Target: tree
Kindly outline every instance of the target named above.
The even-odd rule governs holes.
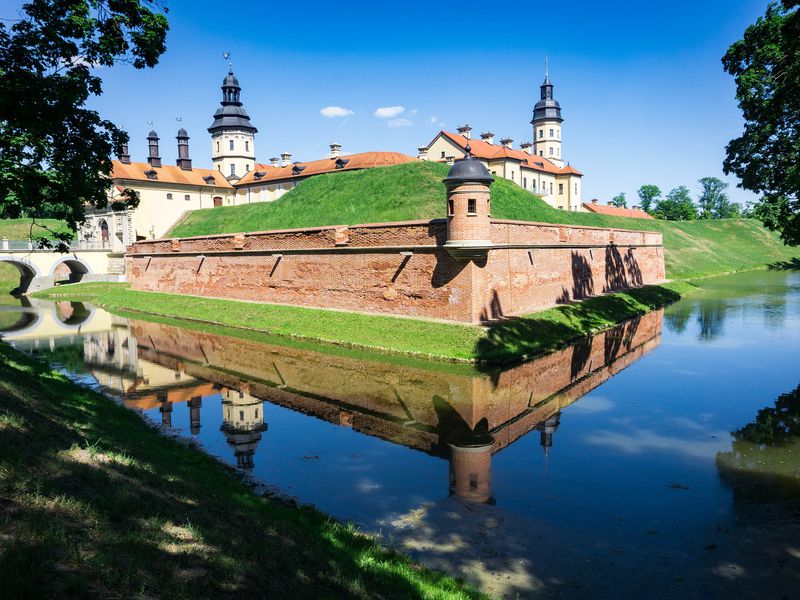
[[[72,232],[53,233],[36,239],[43,246],[54,245],[62,251],[85,216],[85,204],[97,208],[108,207],[112,153],[127,141],[127,135],[96,112],[85,108],[88,97],[102,94],[102,82],[95,69],[125,62],[138,69],[155,66],[164,50],[168,26],[165,15],[152,9],[158,4],[150,0],[32,0],[21,7],[21,18],[9,27],[0,22],[0,200],[0,218],[30,217],[32,221],[44,216],[64,220]],[[138,201],[133,191],[125,190],[111,205],[116,209],[136,205]]]
[[[702,187],[702,191],[698,201],[700,212],[699,218],[703,219],[720,218],[718,215],[720,208],[731,204],[727,196],[726,191],[728,184],[715,177],[704,177],[698,180]]]
[[[722,197],[718,202],[714,209],[713,218],[717,219],[736,218],[741,216],[741,208],[738,203],[730,200],[726,197]]]
[[[647,184],[641,186],[637,192],[642,210],[649,213],[655,202],[657,202],[661,195],[661,190],[657,185]]]
[[[671,220],[693,220],[697,218],[697,212],[690,195],[687,187],[680,186],[670,191],[665,198],[659,200],[656,205],[655,212],[660,218]]]
[[[621,192],[610,201],[610,205],[621,208],[626,208],[627,204],[625,194],[624,192]]]
[[[743,38],[730,46],[722,61],[725,70],[735,78],[737,100],[745,120],[744,133],[727,145],[723,166],[726,174],[733,173],[742,180],[739,186],[762,195],[756,214],[763,216],[765,225],[771,229],[779,231],[784,242],[791,245],[800,245],[800,13],[798,0],[783,0],[782,4],[773,3],[768,6],[766,14],[746,29]]]

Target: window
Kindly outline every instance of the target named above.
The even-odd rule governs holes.
[[[229,148],[230,150],[234,150],[234,142],[235,141],[231,140],[229,142]]]
[[[549,156],[553,156],[554,152],[554,151],[553,147],[550,147],[549,150]]]
[[[454,213],[454,204],[452,199],[448,199],[448,215],[453,217]]]
[[[549,185],[549,189],[551,196],[553,193],[553,184],[551,181]]]
[[[249,152],[249,141],[245,141],[245,151]]]
[[[524,177],[523,180],[523,186],[526,190],[527,188],[527,177]]]
[[[511,174],[512,181],[515,181],[515,172],[512,171]]]
[[[577,196],[578,192],[578,185],[576,182],[574,186],[575,192],[574,192]]]
[[[220,150],[220,144],[218,140],[216,143],[216,152],[218,153]]]
[[[245,415],[243,410],[240,410],[239,413],[239,420],[240,422],[245,420]]]
[[[446,155],[445,151],[442,151],[441,154],[441,158],[444,159],[445,157],[445,153]]]
[[[537,188],[537,183],[535,179],[532,182],[532,190],[535,192]]]
[[[543,156],[543,150],[540,150],[539,153],[540,156]]]
[[[186,194],[184,197],[185,202],[186,201],[190,201],[191,199],[190,195]]]
[[[537,132],[539,133],[539,137],[540,139],[544,137],[544,131],[545,130],[541,129]]]
[[[221,165],[218,164],[217,167],[218,165],[218,171],[222,172],[221,171]]]
[[[564,191],[564,187],[563,183],[560,183],[559,186],[559,195],[563,195]]]
[[[245,167],[245,171],[248,172],[249,172],[250,168],[249,164],[246,164]]]
[[[167,193],[166,196],[167,200],[172,200],[173,198],[173,194],[171,193]]]
[[[235,164],[231,164],[230,167],[230,175],[234,175],[236,174],[235,169]]]
[[[467,210],[467,214],[470,215],[476,215],[477,213],[477,206],[476,199],[468,199]]]
[[[554,129],[551,128],[549,131],[549,137],[552,138],[554,137]]]

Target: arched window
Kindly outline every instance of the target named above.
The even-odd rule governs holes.
[[[166,199],[168,200],[172,200],[173,198],[173,194],[171,193],[167,193],[166,195]]]
[[[186,194],[184,197],[185,201],[190,201],[190,195]]]

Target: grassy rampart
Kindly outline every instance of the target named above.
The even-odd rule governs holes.
[[[445,192],[442,180],[449,168],[443,164],[421,162],[376,169],[331,174],[308,178],[276,202],[207,209],[191,212],[171,230],[171,237],[302,227],[437,218],[443,215]],[[800,249],[785,248],[776,234],[768,231],[757,220],[735,219],[707,221],[675,222],[623,218],[553,209],[538,197],[505,179],[498,178],[492,186],[492,210],[494,218],[657,231],[664,233],[666,272],[670,278],[689,278],[753,269],[800,256]]]

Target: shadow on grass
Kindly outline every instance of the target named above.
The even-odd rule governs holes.
[[[258,497],[213,458],[164,437],[144,423],[138,415],[51,372],[49,368],[0,343],[0,576],[4,598],[75,597],[270,597],[291,598],[344,597],[365,598],[480,598],[478,593],[410,562],[309,507],[296,508]]]
[[[800,270],[800,258],[796,257],[785,261],[779,261],[769,264],[768,267],[771,270]]]
[[[520,363],[536,355],[554,351],[571,342],[631,318],[680,299],[680,294],[662,286],[646,286],[610,295],[591,298],[579,303],[559,306],[528,317],[509,318],[490,327],[486,336],[480,339],[475,350],[479,365],[483,371],[493,371],[492,363],[507,366]]]

